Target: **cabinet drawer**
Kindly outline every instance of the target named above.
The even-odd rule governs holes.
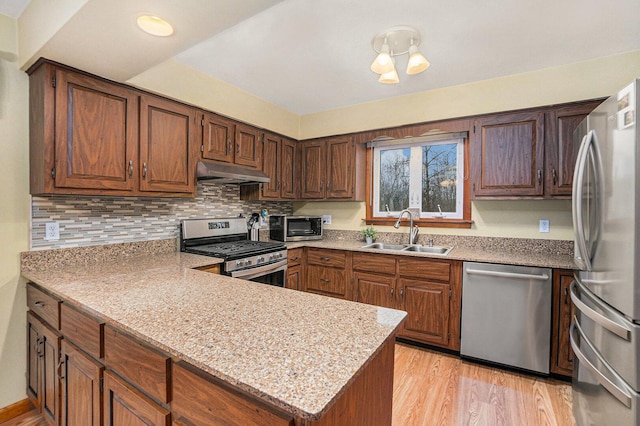
[[[301,264],[303,253],[303,249],[299,248],[297,249],[289,249],[287,253],[287,257],[288,267],[296,266]]]
[[[31,284],[27,284],[27,304],[30,310],[36,314],[54,328],[58,330],[60,329],[60,301],[50,295],[45,293]]]
[[[173,371],[173,392],[174,398],[171,405],[173,417],[178,424],[193,425],[235,424],[250,425],[269,425],[282,426],[294,424],[292,416],[240,392],[220,382],[216,378],[201,371],[197,371],[192,367],[182,362],[175,365]]]
[[[119,331],[107,326],[104,335],[104,353],[105,363],[107,367],[114,370],[141,390],[162,403],[168,403],[170,399],[170,366],[171,360],[169,356],[162,354],[133,338],[123,334]]]
[[[399,274],[401,276],[414,277],[432,281],[450,282],[451,276],[451,263],[446,261],[422,258],[407,258],[398,258]]]
[[[336,250],[318,249],[312,248],[308,248],[307,260],[308,264],[313,265],[317,265],[328,266],[336,268],[345,268],[346,262],[346,253],[342,251]]]
[[[306,290],[310,292],[346,299],[350,299],[349,288],[347,284],[346,270],[342,269],[310,265],[307,272],[307,283]]]
[[[104,332],[104,323],[99,322],[94,318],[71,307],[64,302],[61,307],[61,317],[60,322],[62,335],[67,339],[96,359],[102,358],[104,354],[103,338]]]
[[[361,253],[353,253],[353,269],[355,270],[375,272],[378,273],[395,275],[396,262],[396,258],[388,255],[384,255]]]

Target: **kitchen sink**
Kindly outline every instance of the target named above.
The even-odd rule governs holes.
[[[407,246],[406,245],[402,245],[385,243],[373,243],[361,247],[361,248],[366,249],[370,249],[391,250],[402,250],[407,248]]]
[[[425,253],[433,254],[446,255],[452,250],[452,247],[427,246],[413,245],[405,248],[401,251],[407,251]]]

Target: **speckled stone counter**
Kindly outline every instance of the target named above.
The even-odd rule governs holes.
[[[432,254],[392,250],[368,249],[362,249],[365,243],[356,231],[333,231],[328,233],[327,238],[322,240],[291,243],[287,243],[287,248],[306,247],[314,247],[375,253],[403,255],[409,256],[441,258],[456,260],[552,268],[563,269],[576,269],[573,257],[573,241],[564,241],[484,237],[465,237],[445,235],[421,235],[418,243],[426,245],[429,239],[433,239],[433,244],[437,246],[454,247],[446,256]],[[407,234],[388,233],[377,240],[384,243],[402,244],[406,243]]]
[[[317,419],[323,414],[358,372],[393,335],[405,316],[405,312],[335,299],[231,278],[190,269],[214,263],[212,258],[180,253],[161,253],[152,255],[126,257],[106,262],[60,266],[49,270],[25,268],[23,276],[69,303],[88,311],[105,321],[165,351],[175,358],[184,360],[232,385],[302,418]]]

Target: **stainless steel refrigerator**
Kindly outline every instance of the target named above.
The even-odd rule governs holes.
[[[595,425],[640,425],[639,402],[640,390],[640,145],[639,129],[636,120],[640,78],[600,104],[581,124],[574,135],[579,146],[573,185],[573,215],[576,263],[580,268],[571,287],[574,314],[570,332],[571,345],[574,352],[573,395],[573,410],[578,426]]]

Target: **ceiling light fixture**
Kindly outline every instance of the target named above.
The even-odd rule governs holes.
[[[374,49],[378,54],[371,65],[371,70],[380,75],[379,82],[385,84],[395,84],[399,82],[398,75],[394,65],[395,61],[394,57],[408,53],[409,55],[406,72],[409,75],[413,75],[418,74],[426,70],[430,65],[426,58],[419,52],[418,47],[421,41],[420,34],[415,28],[408,26],[395,26],[379,34],[373,39],[372,44]]]
[[[144,15],[137,18],[137,26],[145,32],[152,35],[162,37],[166,37],[172,35],[174,31],[172,26],[168,22],[161,18],[156,16],[148,15]]]

